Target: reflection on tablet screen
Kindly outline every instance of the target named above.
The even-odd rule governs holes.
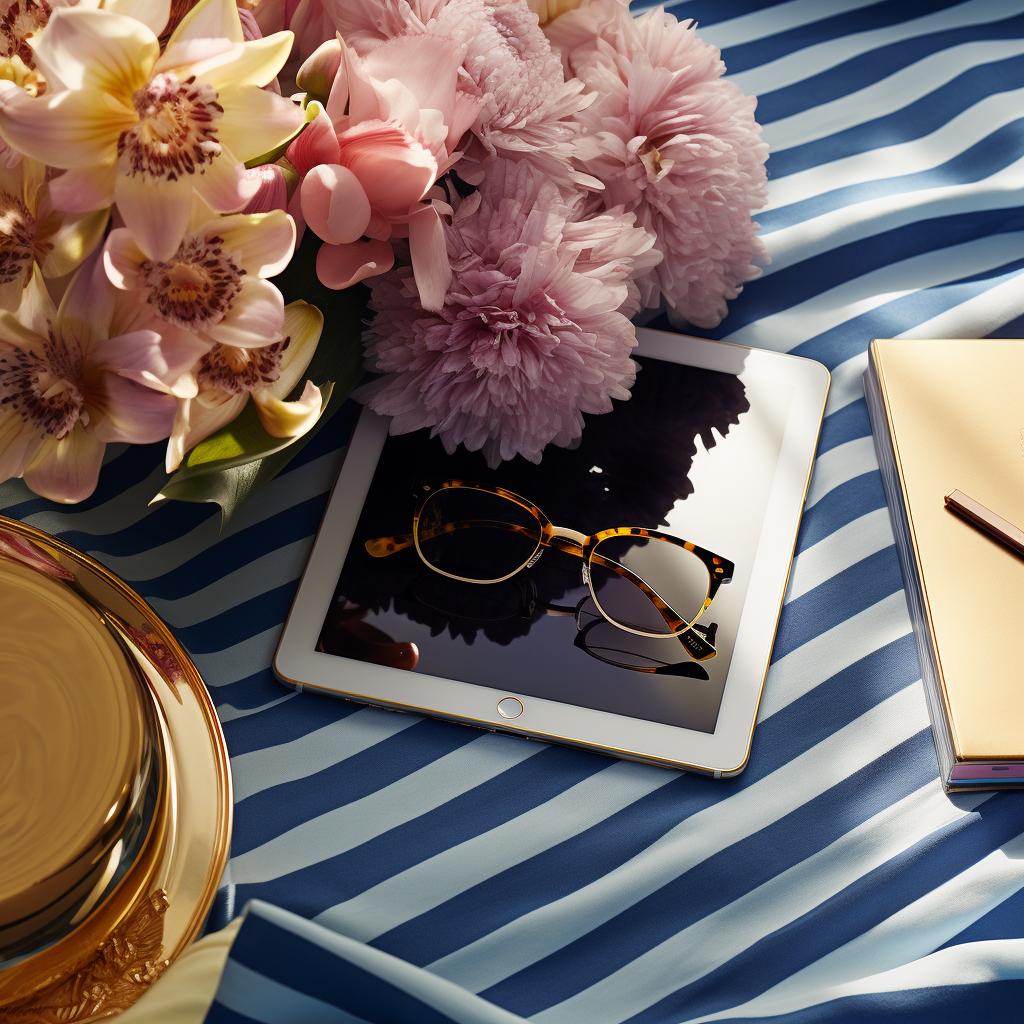
[[[481,455],[460,449],[450,456],[426,431],[387,438],[316,647],[327,653],[707,732],[715,729],[745,595],[792,397],[792,387],[641,357],[631,400],[615,403],[612,413],[588,417],[581,443],[572,451],[549,446],[539,466],[518,457],[490,471]],[[735,566],[731,583],[719,589],[689,632],[667,636],[702,606],[685,613],[684,560],[696,558],[675,545],[680,563],[643,557],[643,545],[664,551],[662,545],[632,537],[622,538],[594,585],[603,607],[597,607],[571,543],[538,547],[536,519],[480,496],[480,504],[430,522],[436,539],[456,539],[457,578],[442,574],[456,562],[430,567],[410,541],[370,555],[365,542],[412,535],[414,512],[423,505],[422,482],[461,480],[522,495],[556,525],[587,536],[615,527],[637,527],[679,537]],[[500,539],[474,551],[469,538]],[[463,577],[494,579],[509,573],[501,582],[469,582]],[[646,584],[649,575],[668,596]]]

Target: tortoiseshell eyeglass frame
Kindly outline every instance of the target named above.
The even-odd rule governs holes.
[[[411,534],[387,536],[367,540],[364,547],[371,556],[381,558],[414,546],[422,562],[435,572],[460,581],[485,585],[503,582],[536,563],[546,546],[584,559],[583,576],[596,606],[605,619],[618,628],[637,635],[656,638],[679,636],[694,660],[705,660],[715,655],[715,648],[692,628],[711,604],[721,585],[731,582],[735,566],[723,557],[683,539],[651,529],[636,527],[610,528],[588,536],[568,528],[555,526],[539,508],[527,499],[507,489],[454,479],[435,484],[421,484],[412,495],[416,503]],[[535,549],[515,570],[498,578],[484,580],[454,575],[439,568],[429,561],[422,549],[419,541],[432,539],[438,532],[423,537],[420,527],[421,516],[427,503],[437,492],[456,488],[464,488],[495,495],[508,500],[528,511],[536,518],[539,528]],[[700,611],[689,620],[682,617],[647,583],[625,566],[596,552],[597,545],[610,538],[627,536],[664,541],[681,547],[701,560],[709,576],[707,593]],[[620,623],[602,607],[592,580],[591,564],[606,568],[626,578],[640,589],[656,607],[669,628],[667,632],[646,631]],[[489,525],[534,538],[534,530],[516,523],[488,521]],[[444,523],[441,533],[453,532],[478,522]]]

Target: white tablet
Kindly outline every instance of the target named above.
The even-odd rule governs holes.
[[[614,755],[727,777],[744,769],[788,577],[829,384],[826,368],[813,360],[640,328],[636,356],[640,368],[631,398],[604,415],[590,416],[576,449],[547,448],[538,466],[518,457],[491,470],[479,452],[448,453],[427,431],[389,437],[388,421],[365,409],[360,417],[277,650],[274,669],[283,681],[363,702],[589,748]]]

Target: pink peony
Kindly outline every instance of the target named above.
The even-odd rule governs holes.
[[[565,81],[561,67],[526,0],[358,0],[323,0],[324,6],[347,43],[363,54],[379,46],[386,40],[400,35],[428,33],[448,36],[467,47],[462,70],[484,97],[484,104],[472,128],[482,147],[477,160],[489,154],[530,161],[570,192],[576,177],[570,157],[581,130],[574,117],[591,102],[579,81]]]
[[[586,130],[576,150],[578,168],[602,181],[606,189],[590,198],[589,211],[619,207],[636,212],[638,223],[654,232],[664,260],[637,280],[644,306],[657,306],[664,298],[671,322],[713,327],[727,314],[726,300],[738,296],[743,282],[757,276],[768,257],[749,215],[766,201],[765,159],[768,151],[754,118],[755,100],[721,77],[725,67],[716,48],[698,39],[690,22],[679,23],[659,7],[633,20],[620,0],[590,0],[578,9],[562,14],[547,27],[548,35],[571,69],[598,97],[578,118]]]
[[[537,463],[546,444],[568,445],[582,433],[583,413],[610,412],[612,398],[627,399],[636,369],[629,355],[635,344],[634,328],[619,309],[627,297],[624,269],[628,272],[631,248],[639,258],[651,247],[651,237],[624,214],[618,217],[619,242],[610,244],[604,220],[594,238],[587,239],[587,222],[575,223],[573,207],[556,186],[527,163],[490,161],[482,189],[464,201],[444,234],[454,277],[442,310],[430,315],[416,300],[410,272],[402,266],[374,283],[371,305],[377,314],[372,324],[367,366],[386,375],[359,390],[356,396],[380,413],[392,416],[392,434],[430,427],[451,452],[461,443],[471,450],[482,449],[492,467],[519,454]]]
[[[318,276],[327,287],[344,288],[368,276],[385,272],[393,263],[390,238],[407,236],[419,297],[426,309],[440,309],[450,278],[439,212],[451,212],[446,204],[434,199],[424,202],[438,177],[460,156],[453,148],[477,115],[481,100],[455,88],[466,47],[445,36],[420,35],[391,39],[361,59],[342,43],[342,59],[325,110],[289,148],[287,157],[303,177],[300,189],[301,214],[307,226],[326,242],[317,259]]]

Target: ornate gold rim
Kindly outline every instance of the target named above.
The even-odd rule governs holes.
[[[0,1016],[14,1024],[80,1024],[112,1015],[128,1007],[197,936],[210,909],[229,857],[233,805],[229,755],[215,708],[196,666],[152,608],[135,592],[95,559],[34,527],[0,516],[0,531],[23,539],[76,579],[75,589],[95,608],[131,656],[153,704],[167,755],[167,799],[149,842],[115,891],[73,931],[39,953],[0,971]],[[195,867],[197,859],[206,866],[201,879]]]

